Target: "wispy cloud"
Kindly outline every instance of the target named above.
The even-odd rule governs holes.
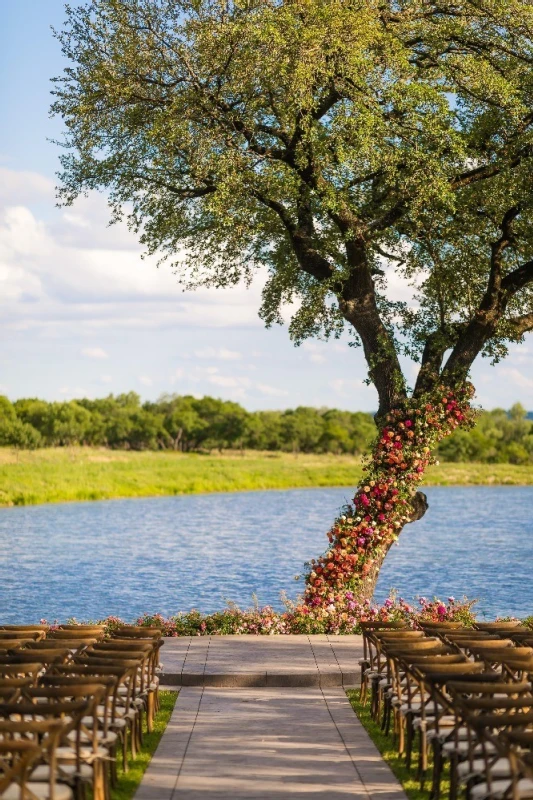
[[[269,396],[277,397],[288,396],[288,390],[278,387],[276,387],[261,383],[256,383],[256,388],[261,394]]]
[[[217,349],[212,347],[205,347],[207,348],[199,349],[194,351],[194,356],[199,359],[205,359],[229,361],[240,360],[242,356],[241,352],[234,351],[224,348]]]
[[[326,351],[326,345],[324,344],[321,345],[315,342],[305,341],[302,345],[302,349],[309,354],[310,360],[314,363],[320,364],[325,363],[326,359],[325,353]]]
[[[100,347],[87,347],[82,349],[82,354],[88,358],[95,359],[108,359],[108,353]]]
[[[518,387],[522,388],[533,389],[533,378],[527,376],[520,370],[516,368],[510,367],[502,367],[501,372],[505,375]]]

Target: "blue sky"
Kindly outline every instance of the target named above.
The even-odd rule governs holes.
[[[168,269],[140,259],[141,251],[133,237],[123,228],[108,228],[106,202],[97,194],[66,210],[55,207],[54,187],[58,148],[46,140],[61,135],[61,121],[48,119],[51,86],[49,78],[60,73],[64,65],[58,44],[52,36],[50,26],[61,26],[64,4],[58,0],[21,0],[3,5],[0,35],[0,98],[3,115],[0,138],[0,391],[13,399],[24,396],[63,399],[81,395],[96,396],[133,390],[150,400],[165,392],[207,394],[237,400],[250,409],[291,407],[301,404],[368,410],[377,408],[375,390],[364,385],[365,369],[361,351],[348,348],[346,341],[324,343],[311,341],[295,349],[284,327],[266,331],[257,316],[261,285],[227,291],[204,290],[184,295]],[[479,400],[485,407],[506,406],[518,400],[533,410],[533,359],[531,338],[496,369],[480,359],[473,372]],[[414,368],[407,366],[410,378]]]

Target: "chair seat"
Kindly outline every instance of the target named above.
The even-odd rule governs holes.
[[[93,758],[107,758],[109,754],[107,748],[98,746],[95,751],[92,747],[86,747],[82,744],[80,747],[80,758],[87,761],[95,760]],[[56,749],[56,755],[59,764],[64,761],[72,763],[76,761],[76,753],[75,749],[65,746],[61,746]]]
[[[437,719],[434,715],[434,713],[426,713],[425,719],[418,717],[412,722],[415,729],[422,727],[424,723],[426,728],[434,729],[434,733],[437,734],[437,722],[439,727],[439,734],[441,728],[448,728],[445,735],[449,735],[451,729],[453,729],[456,723],[456,718],[453,716],[443,716]]]
[[[512,781],[507,779],[491,781],[490,791],[488,784],[484,782],[473,786],[470,793],[472,800],[482,800],[489,797],[498,799],[511,792]],[[533,798],[533,780],[526,778],[518,780],[516,796],[524,800],[527,798]]]
[[[83,779],[91,780],[93,775],[93,769],[89,764],[82,763],[78,771],[75,764],[62,764],[58,769],[60,777],[64,775],[68,777],[72,777],[78,775]],[[50,767],[44,763],[35,768],[31,774],[30,781],[48,781],[50,774]]]
[[[449,755],[456,753],[460,756],[468,755],[470,746],[468,740],[466,739],[457,743],[454,741],[444,743],[442,749],[445,754]],[[494,753],[495,749],[493,743],[487,742],[485,746],[488,753]]]
[[[460,779],[466,780],[477,775],[484,775],[487,767],[485,759],[481,758],[477,758],[471,763],[467,760],[458,764],[457,773]],[[503,778],[511,776],[511,767],[509,759],[504,757],[498,759],[490,765],[490,775],[496,778]]]
[[[441,725],[441,721],[439,719],[439,730],[435,729],[428,731],[428,739],[431,741],[439,738],[443,743],[450,735],[451,731],[454,727],[454,723],[450,725],[446,724]],[[466,741],[469,735],[467,727],[461,727],[457,733],[458,741]],[[448,742],[445,744],[454,744],[454,741]]]
[[[421,707],[421,701],[415,701],[410,703],[403,703],[400,707],[400,712],[403,714],[410,712],[419,711]]]
[[[97,740],[101,743],[105,742],[108,744],[114,744],[117,738],[117,734],[112,732],[108,730],[107,735],[104,734],[103,730],[98,730],[96,734]],[[77,741],[77,731],[71,731],[68,735],[68,739],[74,743]],[[81,734],[80,741],[85,744],[93,741],[87,734]]]
[[[40,800],[49,800],[50,796],[50,784],[47,782],[38,782],[28,781],[27,786]],[[70,787],[66,784],[56,783],[54,789],[54,796],[55,800],[73,800],[74,796]],[[19,785],[10,785],[2,794],[2,800],[20,800],[21,794]]]

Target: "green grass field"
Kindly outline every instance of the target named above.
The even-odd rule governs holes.
[[[346,456],[246,452],[217,455],[185,454],[169,452],[130,452],[85,448],[57,448],[17,453],[8,449],[0,449],[0,505],[8,506],[69,501],[81,501],[118,498],[252,490],[315,487],[356,486],[361,476],[361,464],[358,458]],[[426,479],[426,485],[533,485],[533,467],[524,466],[450,463],[431,468]]]
[[[117,786],[111,790],[111,800],[132,800],[141,782],[143,776],[160,741],[169,721],[178,696],[178,691],[160,691],[160,709],[154,721],[154,727],[152,733],[145,732],[143,738],[143,746],[136,759],[130,762],[128,772],[124,773],[122,769],[121,748],[118,748],[118,755],[119,777]]]

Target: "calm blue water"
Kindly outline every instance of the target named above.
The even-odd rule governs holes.
[[[339,508],[354,492],[348,488],[240,493],[82,503],[0,509],[0,621],[25,623],[65,618],[94,619],[113,613],[129,620],[146,611],[168,614],[196,607],[206,612],[221,608],[227,598],[247,607],[255,591],[260,601],[281,607],[278,594],[283,590],[295,597],[300,585],[293,580],[305,561],[325,549],[325,533]],[[430,510],[421,522],[405,527],[398,546],[391,549],[380,577],[377,598],[384,599],[392,586],[410,601],[417,595],[479,597],[481,613],[491,617],[497,614],[533,614],[533,487],[488,487],[454,488],[428,488]]]

